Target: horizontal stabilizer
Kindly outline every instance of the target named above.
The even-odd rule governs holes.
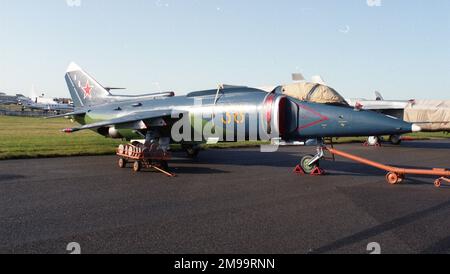
[[[104,89],[108,91],[108,92],[112,90],[124,90],[127,88],[113,87],[104,87]]]

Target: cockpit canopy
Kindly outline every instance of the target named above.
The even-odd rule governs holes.
[[[293,83],[284,85],[277,88],[275,92],[289,96],[302,101],[306,101],[310,102],[326,104],[343,105],[349,105],[346,101],[337,91],[332,88],[325,85],[315,83],[307,82],[302,82],[298,83]]]

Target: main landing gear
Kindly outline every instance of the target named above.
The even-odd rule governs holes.
[[[365,141],[364,146],[368,146],[379,147],[381,146],[381,137],[377,136],[370,136],[369,138],[368,136],[366,143]]]
[[[399,135],[392,135],[389,138],[389,142],[390,140],[391,144],[396,145],[400,145],[402,141],[402,137]]]
[[[364,144],[364,146],[381,147],[383,139],[381,136],[370,136]],[[400,135],[393,135],[389,136],[389,142],[393,145],[400,145],[402,141],[402,136]]]
[[[182,144],[182,148],[186,153],[187,157],[193,159],[197,158],[198,155],[201,149],[199,145]]]

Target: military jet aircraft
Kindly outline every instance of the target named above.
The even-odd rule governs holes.
[[[0,104],[7,105],[14,105],[18,104],[20,98],[24,97],[23,95],[19,94],[18,94],[14,96],[5,94],[7,93],[0,92]]]
[[[9,96],[2,92],[0,92],[0,104],[17,104],[17,97],[15,96]]]
[[[71,133],[83,130],[92,130],[106,137],[128,139],[145,139],[147,143],[155,144],[166,150],[171,143],[180,143],[192,153],[199,143],[223,141],[228,142],[254,140],[282,140],[288,142],[301,142],[305,144],[317,143],[317,155],[309,155],[301,161],[303,169],[307,171],[316,167],[323,156],[323,141],[325,137],[371,136],[401,134],[419,131],[419,126],[377,113],[353,108],[348,106],[340,106],[307,102],[283,95],[279,87],[274,88],[270,93],[256,88],[238,87],[231,86],[210,90],[192,92],[184,96],[176,96],[172,93],[147,95],[143,97],[131,97],[115,96],[73,62],[66,71],[65,79],[75,106],[75,111],[59,116],[70,116],[82,126],[66,129],[62,132]]]

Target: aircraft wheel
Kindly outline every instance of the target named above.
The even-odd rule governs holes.
[[[169,167],[168,162],[166,161],[161,161],[160,164],[161,169],[165,170],[163,171],[168,171]]]
[[[380,141],[379,137],[375,136],[370,136],[369,138],[368,136],[367,143],[368,144],[371,146],[375,146],[378,145]]]
[[[402,182],[402,177],[395,173],[391,172],[389,172],[386,176],[387,182],[392,185],[397,184],[401,182]]]
[[[434,182],[435,187],[440,188],[441,186],[441,181],[442,180],[438,179]]]
[[[301,163],[300,164],[305,173],[310,174],[315,168],[319,167],[319,163],[317,160],[314,164],[310,165],[309,164],[314,157],[313,155],[306,155],[301,159]]]
[[[186,153],[189,158],[196,158],[198,155],[200,151],[200,150],[193,147],[188,147],[186,148],[185,149]]]
[[[401,136],[399,135],[391,135],[389,139],[391,143],[391,144],[396,145],[400,145],[402,141]]]
[[[138,172],[141,170],[141,166],[142,167],[140,162],[139,161],[135,161],[133,165],[133,170],[134,172]]]
[[[127,163],[127,161],[125,159],[121,158],[119,158],[118,162],[118,166],[121,168],[125,168]]]

